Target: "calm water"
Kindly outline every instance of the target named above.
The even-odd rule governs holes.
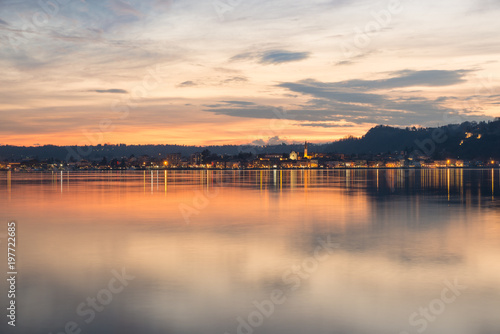
[[[500,328],[500,170],[443,170],[227,171],[187,171],[56,173],[0,173],[0,216],[4,226],[0,232],[1,249],[5,254],[7,221],[17,221],[18,315],[15,331],[6,325],[6,281],[0,282],[2,309],[0,331],[16,333],[71,333],[74,325],[83,333],[197,333],[384,334],[416,333],[441,334],[499,334]]]

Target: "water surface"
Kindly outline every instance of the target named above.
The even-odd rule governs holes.
[[[18,333],[61,333],[69,322],[75,322],[83,333],[248,333],[398,334],[402,332],[437,334],[491,334],[500,332],[500,170],[479,170],[444,169],[440,170],[349,170],[183,171],[12,173],[0,173],[0,216],[5,228],[0,233],[0,242],[5,252],[7,221],[16,220],[18,227],[17,245],[18,265],[18,326],[12,331],[3,320],[0,329]],[[110,294],[106,290],[118,271],[131,277],[121,291]],[[90,320],[88,299],[99,297],[103,302]],[[455,293],[448,285],[459,285]],[[0,286],[6,292],[5,280]]]

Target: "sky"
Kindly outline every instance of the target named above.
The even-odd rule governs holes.
[[[385,1],[337,0],[0,0],[0,145],[95,145],[104,143],[210,145],[237,144],[271,144],[303,142],[329,142],[349,135],[360,136],[375,125],[410,126],[435,126],[466,121],[490,120],[500,115],[500,19],[500,0],[389,0]]]

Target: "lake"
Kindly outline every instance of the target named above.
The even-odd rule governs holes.
[[[0,172],[0,216],[4,226],[0,232],[1,251],[7,253],[7,222],[16,221],[16,328],[7,325],[7,280],[0,283],[3,309],[1,333],[191,333],[382,334],[498,334],[500,330],[500,169],[443,169],[415,170],[354,169],[350,170],[292,170],[180,171],[176,170],[30,173]],[[4,272],[8,272],[6,256],[2,254]]]

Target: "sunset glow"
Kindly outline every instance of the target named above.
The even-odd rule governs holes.
[[[376,123],[400,126],[433,126],[470,120],[488,120],[499,113],[498,55],[499,4],[492,1],[441,1],[425,6],[413,1],[368,2],[364,1],[232,1],[233,5],[219,6],[219,1],[129,0],[92,1],[29,1],[7,1],[0,3],[0,63],[2,67],[0,102],[0,144],[19,145],[93,145],[107,143],[145,144],[243,144],[255,142],[327,142],[349,135],[360,136]]]

